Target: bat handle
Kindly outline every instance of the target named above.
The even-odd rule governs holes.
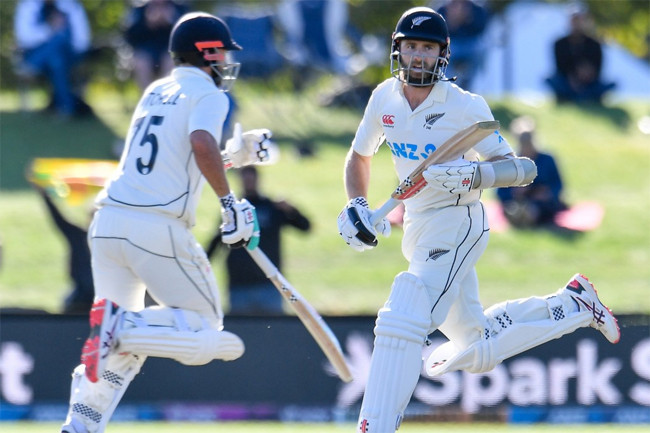
[[[397,207],[400,202],[400,200],[395,199],[391,197],[379,208],[373,212],[370,218],[370,224],[374,227],[380,220],[388,215],[391,211]]]
[[[279,272],[277,268],[269,258],[262,251],[259,247],[257,247],[251,250],[247,250],[249,254],[264,273],[266,277],[272,280],[277,277]]]

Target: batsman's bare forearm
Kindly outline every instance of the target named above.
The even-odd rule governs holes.
[[[197,165],[203,175],[211,187],[219,197],[224,197],[230,193],[230,189],[219,147],[214,137],[206,131],[200,130],[191,133],[190,140]]]
[[[351,199],[357,197],[367,197],[370,179],[371,165],[371,157],[363,156],[351,149],[350,150],[346,158],[344,172],[344,183],[348,199]]]

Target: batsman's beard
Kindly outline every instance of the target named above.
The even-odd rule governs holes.
[[[432,85],[436,82],[434,75],[435,61],[433,66],[429,66],[423,61],[418,65],[414,65],[412,60],[405,64],[402,59],[400,62],[402,69],[401,73],[404,81],[410,85],[423,87]]]

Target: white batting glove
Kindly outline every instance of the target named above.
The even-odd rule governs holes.
[[[227,196],[220,198],[222,207],[222,223],[220,227],[222,235],[222,241],[231,248],[239,248],[245,246],[251,250],[258,246],[260,233],[254,206],[253,206],[245,199],[237,200],[231,192]]]
[[[268,129],[263,128],[250,130],[242,133],[240,124],[236,123],[234,127],[234,136],[226,141],[225,149],[222,153],[222,157],[226,168],[239,168],[247,165],[256,164],[272,164],[278,161],[279,155],[279,150],[276,144],[269,139],[272,137],[272,132]]]
[[[427,182],[428,186],[438,190],[447,192],[451,194],[464,194],[471,190],[478,164],[474,162],[470,162],[464,165],[458,165],[436,164],[432,165],[425,170],[422,175]]]
[[[349,201],[348,203],[340,213],[337,220],[338,224],[339,233],[345,242],[355,250],[361,252],[373,248],[378,244],[377,233],[382,233],[383,236],[388,237],[391,232],[391,227],[389,221],[384,217],[373,227],[370,222],[372,212],[369,208],[367,201],[364,197],[358,197]]]

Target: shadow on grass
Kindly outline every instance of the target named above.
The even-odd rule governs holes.
[[[631,117],[628,111],[620,107],[585,103],[579,104],[563,103],[555,107],[572,107],[577,111],[581,111],[598,121],[607,122],[621,131],[625,131],[630,125],[631,121]],[[506,131],[510,129],[510,125],[513,120],[523,113],[512,110],[509,106],[502,104],[494,104],[492,110],[494,117],[501,122],[501,131]]]
[[[43,112],[0,112],[0,189],[4,190],[29,189],[29,185],[25,177],[25,172],[33,158],[42,157],[81,158],[100,159],[113,159],[112,146],[118,138],[108,126],[95,116],[87,116],[82,118],[65,120]]]
[[[625,131],[630,126],[631,120],[630,114],[623,108],[612,106],[605,106],[594,104],[586,104],[577,106],[592,116],[600,120],[609,122],[620,130]]]

